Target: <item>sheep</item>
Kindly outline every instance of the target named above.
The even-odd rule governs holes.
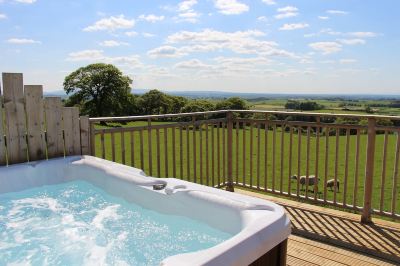
[[[313,185],[318,184],[319,178],[315,177],[315,175],[310,175],[308,178],[308,184],[306,184],[307,180],[307,177],[305,176],[300,176],[299,182],[302,186],[302,190],[304,189],[304,185],[311,186],[315,186]],[[290,177],[292,178],[291,179],[295,180],[299,179],[297,177],[297,175],[294,175]]]
[[[335,184],[335,179],[331,179],[327,181],[326,186],[328,189],[329,187],[332,192],[336,186],[337,190],[338,191],[339,191],[340,183],[339,179],[338,181],[337,179]]]

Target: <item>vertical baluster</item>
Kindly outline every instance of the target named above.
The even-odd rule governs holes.
[[[236,184],[240,183],[239,182],[239,122],[236,122]]]
[[[243,146],[242,144],[243,149],[242,154],[242,163],[243,181],[243,185],[246,185],[246,124],[244,121],[242,124],[243,130],[243,134],[242,138]]]
[[[160,132],[159,128],[156,128],[156,149],[157,167],[157,177],[161,177],[161,163],[160,146]]]
[[[196,119],[193,115],[192,120],[193,127],[192,130],[193,130],[192,135],[193,154],[193,179],[194,183],[197,183],[197,159],[196,155],[197,155],[196,131],[196,126],[195,121]]]
[[[168,163],[169,165],[168,156],[168,128],[164,128],[164,145],[165,167],[165,174],[164,176],[168,178],[169,176],[168,171],[169,173],[169,168]]]
[[[397,140],[396,149],[395,162],[393,178],[392,193],[392,197],[391,212],[393,216],[395,215],[396,211],[396,201],[398,196],[399,196],[397,191],[399,171],[400,151],[400,131],[397,131]]]
[[[176,171],[176,129],[175,124],[172,129],[172,157],[173,163],[172,161],[173,173],[173,177],[176,178],[177,178]]]
[[[314,186],[314,200],[317,200],[318,194],[319,196],[319,191],[318,186],[321,179],[320,180],[319,173],[319,160],[320,146],[319,148],[320,142],[320,117],[317,117],[317,125],[315,129],[316,131],[316,141],[315,152],[316,150],[315,157],[315,177],[317,178],[315,183]]]
[[[105,150],[105,142],[104,135],[104,131],[101,131],[101,149],[102,155],[101,155],[104,160],[105,158],[105,153],[106,155]]]
[[[292,157],[293,147],[292,149],[293,143],[293,128],[294,127],[290,126],[289,145],[289,164],[288,168],[289,172],[288,179],[288,191],[289,197],[291,194],[291,187],[292,165]]]
[[[214,188],[215,184],[215,124],[212,124],[211,137],[212,138],[211,143],[211,158],[212,156],[211,164],[212,170],[211,168],[212,178],[212,185]]]
[[[381,180],[380,200],[380,202],[379,209],[382,214],[383,211],[384,198],[385,182],[386,178],[387,156],[388,136],[388,131],[385,131],[384,138],[383,157],[382,165]]]
[[[357,129],[356,141],[356,145],[355,164],[354,185],[353,196],[353,206],[355,209],[357,205],[358,195],[358,184],[359,168],[359,164],[360,146],[360,129]]]
[[[266,192],[268,188],[268,126],[267,119],[268,121],[268,117],[266,114],[266,119],[264,131],[264,141],[265,139],[264,148],[264,155],[265,153],[264,162],[264,188]]]
[[[189,129],[189,125],[187,125],[186,128],[186,143],[187,151],[186,158],[187,174],[187,180],[190,181],[190,140]]]
[[[221,150],[220,129],[220,122],[218,122],[217,127],[217,180],[218,188],[221,184],[220,180],[221,178]]]
[[[298,198],[300,195],[300,185],[301,167],[301,145],[302,133],[302,129],[300,126],[296,129],[298,129],[298,151],[297,158],[298,156],[297,169],[297,175],[296,194]]]
[[[144,143],[143,134],[143,130],[141,130],[139,131],[140,145],[140,157],[141,169],[145,170],[144,169]]]
[[[339,128],[336,128],[336,132],[335,136],[336,142],[335,141],[336,146],[335,151],[335,160],[334,177],[334,182],[335,184],[337,183],[338,175],[339,154],[339,150],[340,134]],[[335,185],[334,187],[333,203],[336,205],[337,203],[337,189]]]
[[[223,182],[225,185],[227,180],[226,171],[226,144],[225,146],[226,138],[226,133],[225,135],[226,127],[226,123],[222,123],[222,172]]]
[[[203,184],[203,134],[202,130],[203,124],[199,124],[199,134],[200,142],[199,146],[200,166],[200,184]]]
[[[206,185],[209,186],[209,130],[207,122],[205,125],[206,135],[206,166]]]
[[[327,184],[328,174],[329,168],[328,170],[329,164],[329,138],[330,130],[328,126],[325,131],[325,162],[324,185],[324,202],[328,201],[327,200]]]
[[[130,134],[130,139],[131,155],[131,166],[134,167],[135,165],[135,154],[134,149],[135,151],[134,135],[134,131],[131,131]]]
[[[183,179],[183,127],[181,126],[179,126],[179,140],[180,146],[179,144],[179,149],[180,157],[179,155],[180,161],[180,179],[184,180]]]
[[[273,127],[273,131],[272,156],[272,191],[275,192],[275,187],[276,169],[276,134],[277,126],[275,123]]]
[[[307,130],[307,135],[306,158],[306,187],[305,196],[308,200],[308,192],[309,180],[310,172],[309,174],[310,158],[310,139],[311,135],[310,131],[310,127],[308,125]]]
[[[111,132],[111,138],[112,154],[112,161],[115,162],[115,139],[114,132]]]
[[[152,133],[151,122],[151,118],[148,118],[148,155],[149,171],[149,175],[152,176],[153,165],[152,162]]]
[[[285,130],[285,126],[283,123],[281,126],[281,150],[280,167],[280,173],[281,171],[280,178],[280,194],[283,194],[283,182],[284,176],[283,178],[284,170],[284,142]]]
[[[120,139],[121,137],[120,141],[121,149],[122,165],[123,164],[125,165],[126,160],[125,155],[126,152],[125,147],[125,135],[123,131],[120,132]]]
[[[256,174],[257,180],[257,189],[260,189],[260,152],[261,154],[260,145],[261,147],[260,138],[260,123],[257,123],[257,170]]]
[[[254,126],[253,123],[250,123],[250,146],[249,155],[249,159],[250,167],[249,165],[250,175],[250,186],[252,189],[253,185],[253,148],[254,144],[253,139],[254,132],[253,131]]]
[[[345,150],[346,148],[345,161],[345,167],[344,180],[343,185],[344,183],[343,194],[343,206],[346,206],[347,204],[347,193],[348,177],[349,155],[350,137],[350,129],[347,129],[346,132],[346,145]]]

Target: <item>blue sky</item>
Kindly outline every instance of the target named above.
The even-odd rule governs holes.
[[[59,90],[66,75],[79,67],[96,62],[108,62],[116,65],[134,80],[133,88],[172,90],[206,90],[279,93],[400,94],[400,39],[399,20],[400,1],[394,0],[239,0],[136,1],[120,0],[73,1],[69,0],[0,0],[0,72],[23,72],[26,84],[43,84],[46,91]]]

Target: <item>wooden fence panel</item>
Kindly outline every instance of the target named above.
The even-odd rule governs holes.
[[[44,103],[46,122],[47,142],[47,146],[48,158],[64,156],[64,145],[61,121],[62,123],[62,107],[61,98],[57,97],[46,97]]]
[[[89,138],[90,134],[90,130],[89,117],[87,116],[81,116],[80,119],[80,132],[81,150],[81,154],[84,155],[90,155],[90,142]]]
[[[27,157],[26,128],[26,119],[24,106],[23,77],[21,73],[3,73],[2,78],[3,76],[4,103],[6,118],[6,129],[7,141],[8,161],[9,164],[14,163],[26,162],[28,158]]]
[[[44,134],[44,120],[43,97],[43,87],[40,85],[24,85],[25,104],[27,117],[27,129],[28,153],[30,161],[40,160],[45,158],[46,154]]]
[[[80,140],[79,117],[79,109],[75,107],[65,107],[62,109],[63,121],[64,134],[65,148],[65,152],[66,156],[77,155],[81,155],[80,146]]]

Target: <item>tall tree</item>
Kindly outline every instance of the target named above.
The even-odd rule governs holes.
[[[98,63],[82,67],[72,73],[65,78],[63,86],[65,91],[70,97],[68,101],[68,105],[80,105],[82,113],[95,117],[98,116],[124,115],[126,104],[128,103],[132,80],[128,76],[124,76],[122,72],[116,67],[110,64]]]

